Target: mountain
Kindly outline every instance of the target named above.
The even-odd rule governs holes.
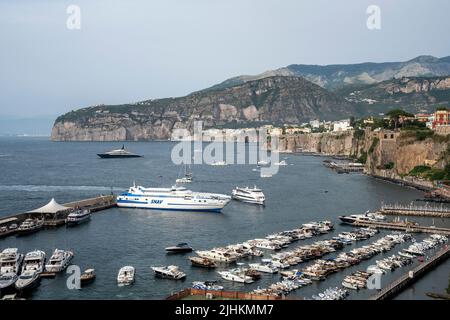
[[[183,97],[142,101],[138,103],[110,106],[104,105],[80,109],[58,117],[52,130],[52,140],[84,140],[88,141],[168,139],[175,128],[185,128],[192,129],[194,120],[202,120],[205,127],[229,127],[252,126],[269,123],[280,124],[286,123],[297,124],[315,118],[328,119],[333,120],[353,115],[356,111],[355,106],[339,96],[320,87],[300,77],[276,76],[258,80],[250,81],[234,86],[221,89],[200,91]]]
[[[251,81],[273,76],[300,76],[324,88],[333,90],[341,88],[347,85],[364,84],[372,84],[396,78],[409,77],[418,77],[445,76],[450,75],[450,56],[442,58],[438,58],[431,56],[420,56],[408,61],[402,62],[368,63],[352,64],[330,65],[313,65],[295,64],[279,69],[267,71],[258,75],[244,75],[228,79],[210,88],[211,89],[221,89]]]

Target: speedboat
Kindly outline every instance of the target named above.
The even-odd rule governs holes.
[[[206,281],[204,282],[198,281],[192,283],[192,288],[196,289],[205,290],[219,291],[224,289],[224,287],[219,285],[217,285],[217,281]]]
[[[142,157],[141,155],[135,154],[125,150],[124,145],[123,145],[121,149],[112,150],[98,155],[101,158],[135,158]]]
[[[17,274],[13,272],[7,272],[0,275],[0,293],[1,295],[14,291],[15,286],[14,285],[18,278]]]
[[[79,209],[67,215],[66,223],[68,227],[77,225],[89,221],[91,217],[91,213],[90,210],[86,209]]]
[[[264,205],[265,201],[265,196],[262,191],[262,190],[254,186],[254,188],[244,187],[246,188],[237,187],[233,190],[232,191],[232,198],[239,201],[256,204]]]
[[[40,284],[40,273],[36,270],[29,269],[25,271],[20,275],[15,283],[15,287],[17,291],[23,292],[28,291],[35,288],[36,287]]]
[[[66,269],[70,263],[70,262],[74,255],[73,253],[74,252],[57,249],[55,249],[55,250],[47,264],[45,266],[46,271],[51,272],[60,272]]]
[[[17,230],[18,236],[25,235],[27,235],[38,231],[43,228],[43,221],[36,220],[32,219],[26,219],[18,228]]]
[[[189,257],[189,259],[191,262],[193,266],[208,268],[213,268],[217,267],[217,264],[212,260],[207,258],[197,257]]]
[[[211,193],[194,192],[183,187],[179,186],[173,186],[170,188],[147,188],[135,185],[129,188],[128,192],[120,194],[117,198],[117,206],[121,207],[153,209],[158,210],[174,210],[219,212],[230,202],[231,197],[227,195]]]
[[[237,270],[233,269],[234,270],[226,271],[218,271],[218,274],[224,279],[230,281],[242,283],[252,283],[255,281],[249,276],[245,275],[245,272],[241,270]]]
[[[22,263],[23,259],[23,254],[18,253],[18,249],[16,248],[6,248],[1,252],[0,257],[0,275],[7,273],[13,273],[18,274],[20,271],[20,267]]]
[[[173,246],[165,248],[166,251],[172,253],[179,253],[192,252],[193,249],[186,243],[180,243],[175,246]]]
[[[177,266],[171,265],[166,267],[165,266],[161,267],[151,267],[151,268],[155,273],[155,275],[159,277],[164,278],[175,280],[179,280],[185,278],[186,274],[180,270]]]
[[[135,268],[131,266],[123,266],[119,271],[117,278],[117,282],[119,286],[128,285],[132,284],[134,282],[135,272]]]
[[[249,264],[250,268],[251,268],[260,272],[269,273],[276,273],[278,272],[278,268],[274,266],[271,262],[267,262],[269,263],[257,263]]]

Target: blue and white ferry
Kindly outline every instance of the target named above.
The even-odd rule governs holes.
[[[117,198],[117,205],[120,207],[139,208],[161,210],[173,210],[196,211],[208,211],[219,212],[230,202],[231,197],[227,195],[210,193],[194,192],[183,187],[179,186],[173,186],[170,188],[147,188],[135,185],[129,188],[128,192],[120,194]]]

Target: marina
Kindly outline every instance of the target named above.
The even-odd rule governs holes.
[[[206,166],[195,168],[196,178],[190,185],[191,190],[207,190],[212,193],[227,194],[237,185],[256,185],[263,190],[268,199],[264,207],[244,204],[232,200],[220,214],[119,208],[109,201],[103,210],[100,201],[98,214],[93,214],[90,222],[71,228],[50,228],[19,238],[9,236],[0,240],[0,248],[17,247],[22,254],[38,249],[47,253],[48,259],[57,248],[75,252],[71,263],[85,267],[95,268],[96,281],[80,290],[67,290],[65,285],[66,277],[64,273],[41,273],[41,285],[35,288],[27,298],[38,299],[50,299],[56,295],[65,299],[84,299],[108,297],[114,299],[132,299],[141,297],[164,298],[189,286],[193,282],[219,281],[217,285],[223,287],[225,292],[237,292],[243,296],[257,296],[249,293],[259,288],[265,288],[280,281],[281,273],[292,278],[305,267],[320,258],[327,259],[338,253],[350,250],[356,242],[362,246],[393,231],[382,231],[367,239],[360,235],[352,235],[358,229],[349,225],[341,225],[338,216],[343,214],[340,202],[352,213],[374,212],[380,207],[381,199],[394,203],[398,201],[408,203],[420,195],[417,191],[377,181],[362,175],[333,175],[322,166],[320,158],[289,155],[289,165],[268,180],[256,178],[250,167],[242,166],[228,166],[221,168]],[[60,191],[50,188],[21,192],[26,196],[23,203],[16,202],[5,212],[1,219],[9,218],[8,213],[35,208],[48,202],[53,197],[64,206],[71,204],[83,208],[83,201],[74,199],[97,199],[96,194],[111,192],[110,182],[100,174],[101,170],[87,155],[79,165],[88,169],[87,175],[94,177],[95,184],[109,187],[59,187]],[[351,274],[359,269],[365,270],[365,265],[374,259],[369,259],[342,271],[329,274],[324,281],[312,280],[312,284],[306,284],[307,280],[288,285],[293,287],[303,283],[301,288],[289,292],[288,299],[300,299],[323,293],[326,289],[340,286],[347,271]],[[187,241],[195,251],[206,251],[230,246],[242,256],[230,264],[206,259],[194,259],[206,266],[211,263],[211,268],[193,265],[189,257],[196,254],[165,254],[165,248]],[[278,265],[276,273],[260,272],[260,278],[248,284],[225,280],[216,272],[239,268],[251,269],[250,264],[266,265],[265,258]],[[153,176],[163,175],[161,185],[167,185],[174,181],[180,168],[173,166],[162,156],[149,160],[144,147],[148,143],[134,143],[133,149],[146,157],[133,161],[152,161],[153,165],[163,169]],[[164,266],[177,265],[186,275],[186,281],[168,281],[155,276],[149,266]],[[125,265],[133,266],[139,275],[131,286],[118,287],[116,279],[118,270]],[[114,189],[116,194],[126,190],[131,176],[145,176],[147,172],[138,167],[132,167],[131,171],[118,176]],[[314,227],[314,222],[328,221],[334,225],[331,231],[324,224],[315,234],[305,231],[298,233],[293,230]],[[370,296],[371,290],[352,290],[345,299],[364,299]],[[339,237],[344,247],[322,254],[322,250],[332,244],[337,245],[335,237]],[[76,144],[70,146],[76,153],[91,152],[92,145],[80,144],[80,150]],[[249,256],[247,249],[235,245],[247,243],[258,245]],[[303,261],[292,254],[298,246],[307,246],[302,249]],[[171,147],[168,143],[149,143],[153,149]],[[387,282],[394,280],[399,271],[384,275]],[[67,178],[72,186],[79,178],[69,172]],[[108,161],[112,170],[119,172],[121,165]],[[228,173],[210,182],[212,176],[223,170]],[[446,228],[445,220],[436,219],[436,227]],[[12,197],[17,191],[5,190],[3,196]],[[432,224],[428,221],[418,219],[421,225]],[[414,237],[422,238],[427,233],[416,233]],[[282,181],[286,185],[282,188],[274,187]],[[292,193],[291,197],[284,196],[287,189]],[[347,188],[339,188],[344,179]],[[287,244],[287,238],[299,238]],[[61,162],[49,159],[49,164]],[[350,200],[348,194],[358,195]],[[156,155],[163,155],[164,151],[157,151]],[[90,211],[97,202],[88,201],[92,205]],[[63,183],[56,180],[52,183],[56,185]],[[374,189],[379,195],[374,199]],[[415,267],[414,263],[403,268]],[[319,181],[328,181],[325,186]],[[108,251],[99,251],[100,246]],[[85,185],[82,180],[77,185]],[[157,184],[150,180],[149,185]]]

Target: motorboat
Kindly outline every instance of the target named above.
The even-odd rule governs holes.
[[[271,262],[266,262],[268,263],[257,263],[249,264],[249,267],[260,272],[269,273],[276,273],[278,272],[278,268],[274,266]]]
[[[197,257],[193,256],[195,257],[189,257],[189,259],[191,262],[193,266],[208,268],[213,268],[217,267],[217,264],[212,260],[207,258]]]
[[[22,269],[22,273],[23,273],[28,270],[32,270],[37,272],[39,274],[43,272],[45,267],[46,256],[45,252],[44,252],[40,250],[36,250],[34,251],[28,252],[25,256],[23,263]]]
[[[353,224],[359,222],[381,222],[385,220],[385,216],[377,213],[366,213],[364,214],[355,214],[347,216],[339,216],[339,219],[344,223],[349,224]]]
[[[192,283],[192,288],[197,289],[204,290],[219,291],[224,289],[224,287],[217,284],[217,281],[206,281],[204,282],[198,281]]]
[[[184,176],[180,178],[176,179],[176,183],[179,184],[191,183],[193,180],[193,176],[192,172],[191,172],[187,170],[187,166],[185,164],[185,169]]]
[[[228,164],[224,161],[214,161],[210,164],[213,166],[225,166]]]
[[[15,288],[15,282],[17,281],[18,277],[17,273],[13,272],[7,272],[0,275],[0,294],[2,295],[8,293],[13,292]]]
[[[78,209],[68,215],[66,221],[66,225],[69,227],[73,226],[87,222],[91,219],[91,211],[87,209]]]
[[[121,207],[150,209],[161,210],[169,210],[200,211],[219,212],[230,202],[231,197],[227,195],[211,193],[197,192],[192,191],[180,186],[173,186],[170,188],[147,188],[135,185],[129,188],[128,192],[120,194],[117,198],[117,206]]]
[[[255,186],[254,187],[254,188],[245,187],[245,188],[240,187],[236,187],[236,188],[232,190],[232,198],[239,201],[256,204],[264,205],[265,203],[265,196],[261,189],[260,189]]]
[[[286,161],[284,160],[283,160],[279,162],[275,162],[274,165],[281,166],[287,166],[288,165]]]
[[[172,246],[165,248],[166,251],[172,253],[181,253],[192,252],[193,249],[186,243],[180,243],[175,246]]]
[[[126,150],[125,149],[124,144],[121,149],[117,149],[106,152],[105,153],[97,154],[100,158],[107,158],[105,159],[112,158],[138,158],[143,156],[136,154],[130,152]]]
[[[80,279],[80,283],[82,286],[93,282],[94,280],[95,282],[96,276],[95,269],[94,269],[91,268],[86,270],[81,274]]]
[[[151,267],[151,268],[155,273],[156,276],[163,278],[175,280],[179,280],[185,278],[186,274],[180,270],[178,266],[171,265],[169,266],[155,267]]]
[[[231,269],[233,270],[225,271],[218,271],[218,274],[224,279],[230,281],[242,283],[253,283],[254,281],[251,277],[246,275],[244,270],[236,269]]]
[[[21,265],[23,260],[23,254],[19,253],[17,248],[5,248],[0,254],[0,275],[7,273],[12,273],[19,274]]]
[[[60,272],[66,269],[69,265],[74,255],[73,251],[68,251],[57,249],[56,248],[45,267],[46,272]]]
[[[40,274],[37,270],[29,269],[28,269],[23,272],[22,272],[15,283],[15,287],[17,291],[22,292],[29,291],[33,289],[39,285],[40,283]]]
[[[17,235],[19,236],[31,234],[36,232],[42,229],[43,227],[43,220],[32,219],[30,218],[28,219],[27,219],[22,223],[20,225],[17,229]]]
[[[197,251],[196,250],[196,254],[200,257],[209,259],[215,261],[229,263],[233,262],[237,260],[237,255],[229,250],[219,249],[211,249],[213,250]]]
[[[117,278],[117,282],[119,286],[130,285],[134,282],[135,274],[135,268],[131,266],[124,266],[119,270]]]

